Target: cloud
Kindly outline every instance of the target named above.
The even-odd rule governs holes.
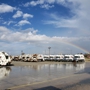
[[[53,4],[52,5],[55,3],[57,4],[61,4],[61,3],[65,5],[66,5],[66,1],[64,0],[39,0],[35,1],[33,0],[24,4],[25,7],[32,6],[42,5],[47,4],[51,4],[49,5]]]
[[[26,42],[26,41],[30,42],[28,41],[42,41],[42,43],[45,42],[43,43],[48,42],[73,42],[81,40],[82,41],[87,41],[85,40],[90,41],[90,37],[59,37],[55,36],[51,37],[45,35],[37,34],[38,30],[33,29],[35,28],[30,28],[20,31],[22,32],[16,31],[12,31],[9,29],[3,26],[0,26],[0,34],[2,34],[1,37],[4,35],[6,37],[3,37],[3,39],[8,40],[12,42],[13,41],[14,43],[15,40],[19,42],[20,41]],[[7,36],[8,34],[8,38]]]
[[[36,0],[38,1],[33,1],[25,3],[24,6],[27,7],[31,5],[31,6],[42,5],[47,4],[51,4],[55,3],[56,0]]]
[[[31,6],[35,6],[40,5],[41,8],[49,9],[54,7],[54,5],[50,5],[48,4],[52,4],[56,1],[54,0],[46,0],[48,1],[44,0],[36,0],[38,1],[33,1],[25,3],[24,6],[26,7]]]
[[[16,22],[13,21],[10,21],[6,22],[6,21],[2,23],[4,24],[9,25]]]
[[[9,29],[5,28],[7,27],[1,26],[0,27],[0,33],[4,32],[2,33],[9,32]]]
[[[45,1],[43,0],[39,0],[35,1],[31,1],[28,5],[35,6],[39,4],[44,4]]]
[[[14,25],[16,26],[21,26],[27,24],[32,24],[26,19],[31,18],[33,18],[33,15],[31,14],[25,13],[25,14],[21,11],[17,11],[16,14],[13,15],[13,19],[14,18],[24,17],[22,18],[26,20],[22,20],[18,22],[19,23]],[[8,25],[9,25],[14,22],[9,22]]]
[[[22,17],[25,19],[29,18],[33,18],[33,15],[31,14],[25,13],[25,14],[21,11],[17,11],[13,16],[13,18],[17,18]]]
[[[12,23],[16,23],[13,21],[9,21],[7,25],[10,25]]]
[[[64,0],[56,0],[58,4],[61,4],[67,8],[71,9],[70,10],[69,15],[70,13],[71,17],[67,15],[68,16],[63,17],[62,15],[53,13],[51,15],[49,12],[48,16],[51,18],[49,20],[45,20],[44,23],[45,24],[47,24],[55,26],[57,28],[62,28],[71,29],[72,27],[73,33],[71,33],[75,35],[74,32],[77,31],[76,36],[82,36],[80,35],[85,36],[90,36],[89,29],[90,31],[90,24],[89,26],[90,20],[89,16],[90,14],[90,9],[89,11],[90,5],[88,4],[90,1],[86,0],[68,0],[67,2]],[[72,3],[71,5],[69,4]]]
[[[37,4],[35,1],[30,1],[32,2],[28,2],[23,5],[26,7],[30,6],[28,5],[34,6],[38,5]]]
[[[65,49],[69,48],[72,49],[74,53],[76,51],[77,53],[80,49],[78,47],[77,51],[76,48],[75,48],[71,45],[76,44],[73,46],[77,45],[75,46],[79,45],[81,47],[85,48],[86,50],[90,50],[88,47],[89,44],[90,46],[90,37],[59,37],[55,36],[51,37],[41,34],[37,34],[38,30],[33,29],[35,28],[29,28],[24,30],[18,31],[13,30],[15,31],[13,31],[3,26],[0,26],[0,45],[2,46],[2,50],[7,50],[9,52],[16,53],[20,53],[21,50],[25,50],[27,53],[30,48],[30,51],[33,51],[30,53],[34,52],[35,53],[39,53],[43,51],[41,50],[48,48],[49,46],[53,47],[51,48],[53,52],[54,51],[58,53],[58,52],[60,53],[61,52],[65,53],[69,52],[69,53],[71,52]],[[87,46],[86,44],[87,42]],[[11,49],[12,48],[14,49]]]
[[[17,18],[22,16],[23,14],[23,12],[21,11],[17,11],[16,14],[13,15],[13,18]]]
[[[28,21],[26,20],[22,20],[18,22],[19,23],[15,25],[17,26],[21,26],[27,24],[32,24]]]
[[[54,5],[44,4],[45,5],[41,5],[41,8],[49,9],[54,7]]]
[[[24,20],[25,19],[29,18],[33,18],[33,15],[26,13],[24,14],[23,15]]]
[[[36,41],[42,40],[42,41],[46,38],[48,38],[44,35],[38,35],[36,34],[38,30],[34,30],[33,28],[29,28],[25,30],[22,30],[22,32],[17,32],[19,31],[14,32],[6,28],[7,27],[0,26],[0,40],[4,40],[12,42],[13,41],[14,42],[18,41],[16,42],[21,42],[19,41],[24,42],[29,41],[27,42],[33,41],[31,42]],[[8,34],[8,38],[7,36]],[[11,37],[12,37],[12,38],[11,39]]]
[[[46,0],[48,1],[44,0],[45,1],[50,4],[56,3],[54,2],[57,0]]]
[[[69,28],[77,28],[77,21],[73,19],[68,19],[60,18],[57,16],[55,16],[59,19],[57,21],[56,19],[54,20],[48,20],[43,22],[46,24],[51,24],[55,26],[57,28],[62,28],[60,27]],[[51,18],[55,19],[53,17]]]
[[[0,13],[13,12],[15,9],[16,11],[16,8],[6,4],[1,4],[0,7]]]

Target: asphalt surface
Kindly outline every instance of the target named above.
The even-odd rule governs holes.
[[[90,62],[75,63],[65,62],[61,63],[61,62],[32,62],[34,63],[28,62],[12,62],[13,65],[12,66],[0,67],[0,90],[90,90]]]

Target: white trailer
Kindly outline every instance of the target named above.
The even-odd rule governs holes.
[[[0,65],[10,65],[11,63],[11,59],[9,55],[5,52],[0,52]]]
[[[33,54],[31,58],[31,61],[37,61],[35,62],[40,61],[45,61],[44,56],[43,54]]]
[[[25,54],[23,55],[21,55],[21,61],[25,61]]]
[[[38,61],[37,58],[38,54],[33,54],[31,58],[31,61],[37,62]]]
[[[27,61],[25,62],[30,61],[30,55],[29,54],[25,54],[25,57],[23,61]]]
[[[78,62],[79,61],[85,61],[84,55],[82,54],[75,54],[74,57],[74,61]]]
[[[19,61],[19,56],[17,55],[18,56],[14,56],[13,60],[15,61]]]
[[[63,61],[73,61],[74,56],[72,55],[64,55],[64,57]]]
[[[42,54],[38,54],[37,57],[37,61],[46,61],[44,59],[44,55]]]
[[[55,59],[55,55],[50,55],[49,58],[50,61],[54,61]]]
[[[49,55],[44,55],[44,61],[50,60],[49,59]]]
[[[64,59],[64,55],[55,55],[55,61],[62,61]]]
[[[30,62],[32,57],[32,55],[30,54],[28,54],[27,57],[26,57],[28,62]]]

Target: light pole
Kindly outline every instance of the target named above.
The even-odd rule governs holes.
[[[48,47],[49,51],[49,60],[50,58],[50,51],[51,47]]]

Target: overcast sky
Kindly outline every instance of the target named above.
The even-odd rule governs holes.
[[[80,53],[86,53],[90,52],[90,8],[90,0],[0,0],[0,51],[5,51],[12,55],[20,55],[22,50],[25,53],[31,53],[31,54],[35,53],[39,53],[48,54],[49,52],[48,47],[51,47],[51,51],[50,49],[51,54],[58,54],[62,53],[64,54],[68,54],[73,53],[71,54]]]

